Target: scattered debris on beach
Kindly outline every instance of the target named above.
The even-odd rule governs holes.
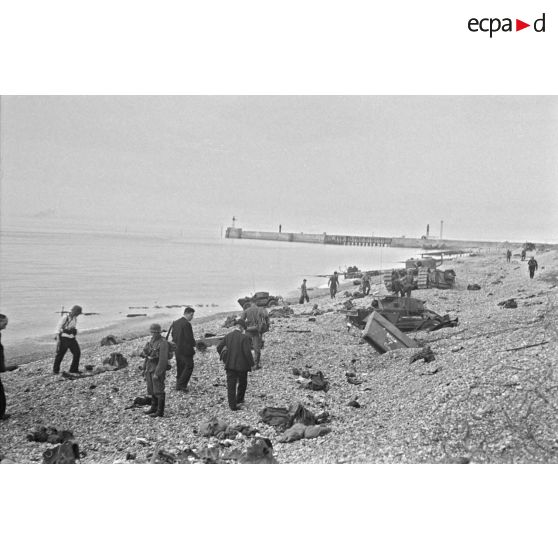
[[[227,333],[223,315],[193,329],[207,350],[197,353],[189,394],[172,390],[176,364],[167,373],[167,406],[165,417],[156,423],[142,413],[149,401],[140,369],[145,338],[122,340],[117,349],[128,366],[115,370],[120,360],[112,356],[113,344],[83,348],[83,361],[94,368],[72,377],[51,374],[54,354],[2,374],[11,417],[0,426],[0,463],[76,462],[81,463],[546,463],[558,463],[557,371],[558,367],[558,307],[553,273],[530,280],[526,268],[506,265],[501,255],[480,255],[461,262],[454,289],[420,291],[425,307],[438,315],[460,318],[453,328],[397,332],[389,319],[384,328],[384,345],[405,337],[410,341],[381,352],[371,350],[360,329],[346,327],[348,315],[339,311],[347,299],[356,313],[370,309],[374,296],[352,298],[351,289],[342,289],[333,301],[328,295],[313,297],[310,305],[290,305],[290,310],[274,318],[262,354],[262,369],[249,374],[245,408],[235,412],[228,410],[225,373],[213,345]],[[55,425],[57,432],[72,432],[76,439],[60,441],[45,457],[45,444],[27,440],[28,433]],[[201,426],[213,419],[226,426],[217,437],[200,435]],[[536,259],[549,270],[558,268],[557,252],[546,252]],[[329,390],[304,389],[320,373]],[[497,304],[513,298],[517,304],[512,313]],[[292,420],[297,403],[301,408],[302,423]],[[468,285],[479,285],[477,294],[469,292]],[[113,364],[101,364],[112,357]],[[283,442],[283,436],[296,425]]]

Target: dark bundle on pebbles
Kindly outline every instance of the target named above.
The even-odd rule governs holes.
[[[101,341],[101,346],[108,346],[115,345],[119,343],[115,336],[111,335],[106,335]]]
[[[68,440],[72,440],[74,437],[71,431],[64,430],[60,431],[53,427],[43,427],[38,428],[27,436],[28,441],[43,443],[47,442],[53,444],[58,443],[62,443]]]

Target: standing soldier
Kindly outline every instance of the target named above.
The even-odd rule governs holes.
[[[400,277],[398,271],[394,269],[392,272],[391,277],[391,283],[392,291],[394,292],[395,296],[398,296],[403,293],[401,293],[401,284]]]
[[[306,279],[303,279],[303,281],[301,287],[301,294],[299,300],[299,304],[303,304],[305,301],[309,303],[309,299],[307,291]]]
[[[194,366],[195,342],[191,323],[194,313],[194,308],[187,306],[184,311],[183,316],[174,322],[171,327],[172,335],[172,339],[176,346],[176,350],[175,354],[176,358],[177,373],[176,388],[179,391],[188,392],[188,384],[192,374]]]
[[[1,379],[0,380],[0,420],[8,419],[10,415],[5,413],[6,407],[6,401],[4,389]],[[1,343],[1,333],[0,336],[0,374],[6,371],[5,362],[4,351],[3,347]],[[8,318],[4,315],[0,313],[0,331],[6,328],[8,322]]]
[[[250,338],[243,334],[247,323],[242,319],[236,319],[235,322],[236,329],[227,334],[217,347],[217,351],[224,363],[227,377],[227,389],[228,403],[231,410],[235,411],[239,409],[239,405],[243,404],[247,385],[247,377],[248,373],[254,365],[251,348],[252,344]],[[226,352],[222,352],[226,347]]]
[[[59,374],[62,361],[67,351],[69,349],[73,356],[70,371],[72,373],[79,373],[80,352],[80,348],[76,338],[77,334],[77,318],[82,312],[82,308],[78,305],[74,305],[66,317],[62,317],[58,325],[58,330],[56,338],[57,341],[56,354],[53,367],[53,374]]]
[[[334,271],[334,273],[329,279],[328,284],[330,289],[330,293],[331,299],[334,299],[336,295],[339,284],[339,280],[338,276],[337,271]]]
[[[261,350],[263,346],[263,334],[269,330],[269,317],[267,311],[262,307],[258,307],[254,301],[252,301],[247,309],[242,313],[241,317],[246,323],[246,333],[251,338],[253,352],[254,350],[255,369],[260,369]]]
[[[510,249],[508,249],[506,253],[507,262],[509,263],[511,260],[512,253]]]
[[[524,261],[526,257],[526,250],[524,247],[521,252],[521,261]]]
[[[365,296],[369,294],[371,286],[370,285],[370,276],[366,273],[365,272],[362,278],[362,291]]]
[[[532,255],[528,262],[529,273],[531,279],[534,278],[535,271],[538,269],[538,264],[536,260],[534,258]]]
[[[147,391],[152,399],[151,407],[145,414],[155,417],[163,417],[165,405],[165,382],[168,360],[169,346],[167,340],[161,336],[161,326],[155,323],[150,326],[151,339],[147,343],[142,351],[142,355],[145,359],[144,365],[145,377],[147,385]]]
[[[412,290],[414,283],[412,274],[409,269],[401,280],[400,283],[401,297],[405,296],[410,299]]]

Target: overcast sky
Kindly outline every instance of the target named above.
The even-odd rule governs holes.
[[[168,97],[3,97],[1,109],[2,225],[49,227],[80,222],[87,228],[157,231],[208,231],[216,234],[236,216],[240,227],[275,231],[281,222],[283,231],[422,236],[429,222],[431,235],[439,235],[440,220],[444,220],[444,238],[558,242],[558,97],[439,97],[400,96]]]

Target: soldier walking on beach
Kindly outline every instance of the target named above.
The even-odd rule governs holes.
[[[524,249],[526,248],[522,249],[521,254],[521,261],[524,261],[526,257],[526,249]]]
[[[166,373],[168,362],[169,346],[167,341],[161,334],[161,326],[155,322],[150,327],[151,338],[145,346],[141,354],[145,358],[144,365],[144,370],[148,393],[152,399],[151,407],[145,414],[155,417],[163,417],[165,406],[165,385]]]
[[[252,354],[252,343],[249,337],[244,334],[246,327],[246,322],[242,319],[235,319],[235,330],[227,334],[217,347],[217,351],[224,363],[227,377],[227,393],[229,408],[234,411],[239,410],[239,405],[243,404],[247,385],[247,379],[248,373],[255,364]]]
[[[10,415],[5,413],[6,407],[6,400],[4,388],[0,378],[0,420],[8,419]],[[0,335],[0,374],[6,371],[4,352],[4,349],[1,343],[1,332]],[[6,328],[8,322],[8,318],[4,314],[0,314],[0,331]]]
[[[192,375],[194,366],[195,342],[191,323],[194,313],[194,309],[188,306],[185,309],[182,317],[172,323],[171,329],[173,342],[177,345],[175,354],[177,371],[176,388],[179,391],[188,392],[188,384]]]
[[[366,273],[365,272],[362,278],[362,291],[365,296],[367,296],[370,292],[371,285],[370,284],[370,276]]]
[[[80,373],[79,366],[81,352],[76,338],[77,334],[77,317],[82,314],[82,308],[78,305],[74,305],[66,317],[62,317],[58,325],[57,335],[55,338],[57,341],[56,354],[53,367],[53,373],[57,375],[60,371],[60,366],[65,355],[69,349],[72,354],[72,361],[70,369],[70,373]]]
[[[247,309],[242,313],[241,317],[246,323],[246,333],[251,338],[253,352],[254,350],[255,369],[260,369],[261,350],[263,346],[263,334],[269,330],[269,317],[266,309],[262,307],[258,307],[256,303],[252,301]]]
[[[508,264],[511,260],[512,253],[510,249],[508,249],[506,253],[506,257]]]
[[[534,258],[532,255],[528,262],[529,273],[531,279],[534,278],[535,271],[538,269],[538,264],[536,260]]]
[[[337,271],[334,271],[334,273],[329,279],[328,283],[330,290],[330,295],[331,299],[334,299],[336,295],[339,284],[339,280]]]
[[[403,296],[403,292],[401,289],[401,283],[400,279],[399,274],[397,270],[393,270],[391,274],[391,283],[392,291],[394,292],[395,296],[399,296],[399,295]]]
[[[305,301],[309,303],[309,299],[307,291],[306,279],[303,279],[303,281],[301,285],[301,294],[299,300],[299,304],[303,304]]]

